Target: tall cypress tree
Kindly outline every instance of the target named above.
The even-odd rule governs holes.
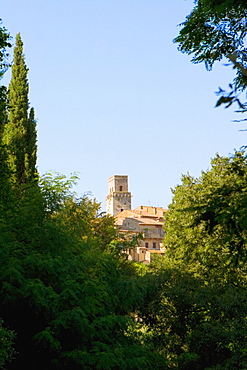
[[[8,147],[9,153],[9,161],[10,167],[14,175],[14,181],[17,185],[28,183],[33,180],[36,173],[36,168],[35,170],[37,146],[36,143],[37,139],[36,126],[33,108],[30,112],[30,116],[28,113],[29,107],[28,97],[29,87],[27,75],[28,73],[28,69],[25,63],[25,58],[23,52],[23,43],[20,34],[17,34],[16,38],[16,42],[14,50],[14,59],[12,69],[12,75],[9,87],[9,120],[5,127],[4,136],[4,140]]]
[[[36,168],[37,156],[37,132],[36,127],[35,112],[33,106],[30,110],[28,120],[27,130],[26,147],[25,165],[26,177],[28,181],[32,181],[36,179],[37,179],[37,172]]]

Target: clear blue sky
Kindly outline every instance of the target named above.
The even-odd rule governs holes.
[[[219,63],[212,72],[207,72],[203,65],[192,65],[188,56],[180,53],[172,41],[179,31],[178,24],[182,22],[193,7],[193,0],[42,0],[8,0],[1,3],[1,19],[13,37],[20,31],[23,40],[26,63],[29,67],[30,103],[35,109],[38,122],[38,169],[41,174],[53,170],[68,175],[75,171],[80,172],[80,181],[76,189],[80,196],[89,190],[100,203],[104,211],[108,177],[116,174],[129,176],[129,188],[133,195],[133,207],[148,205],[167,207],[171,200],[171,188],[180,183],[181,174],[188,172],[194,176],[199,176],[202,170],[206,170],[215,154],[227,155],[247,143],[246,134],[238,131],[245,125],[230,122],[237,117],[228,109],[214,108],[216,97],[214,93],[219,87],[226,88],[233,75],[232,68]],[[11,75],[9,71],[3,81],[7,84]]]

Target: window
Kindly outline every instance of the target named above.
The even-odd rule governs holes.
[[[157,231],[157,232],[161,237],[162,233],[162,228],[158,228]]]
[[[123,186],[119,186],[119,191],[122,191],[123,190]]]
[[[121,212],[123,212],[123,209],[121,209]]]
[[[156,246],[156,242],[153,242],[153,247],[155,250]]]
[[[145,245],[146,248],[148,248],[148,242],[146,242]]]

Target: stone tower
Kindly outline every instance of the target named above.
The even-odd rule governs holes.
[[[131,210],[131,194],[128,190],[128,176],[122,175],[114,175],[108,179],[108,194],[106,198],[106,210],[107,214],[114,216],[118,213],[122,211],[127,209]]]

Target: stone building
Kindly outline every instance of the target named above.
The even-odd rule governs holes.
[[[128,176],[122,175],[114,175],[108,179],[108,194],[106,200],[106,212],[111,215],[115,216],[120,212],[124,210],[130,210],[131,208],[131,194],[128,190]]]
[[[131,194],[128,190],[128,176],[122,176],[114,175],[108,179],[108,194],[106,199],[107,203],[107,213],[115,217],[116,219],[116,226],[126,235],[132,236],[142,233],[143,239],[139,241],[139,245],[134,249],[136,250],[129,251],[129,257],[132,259],[140,262],[149,263],[152,254],[156,253],[163,254],[164,252],[164,248],[162,242],[164,234],[163,225],[164,221],[164,217],[166,210],[160,207],[141,206],[133,210],[131,208]]]

